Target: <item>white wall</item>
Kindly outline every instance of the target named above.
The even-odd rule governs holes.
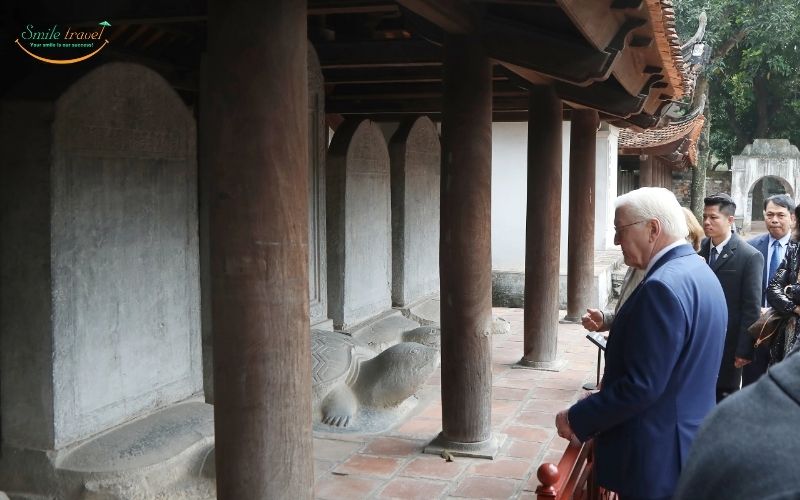
[[[492,141],[492,270],[513,271],[524,271],[525,251],[525,225],[527,174],[527,123],[493,123]],[[561,264],[562,272],[566,272],[566,247],[567,235],[564,226],[568,219],[568,174],[570,123],[564,121],[562,135],[562,199]]]
[[[524,257],[527,168],[527,123],[493,123],[492,190],[492,269],[498,271],[524,271]],[[595,250],[606,250],[614,248],[613,231],[614,201],[617,195],[618,128],[603,123],[597,134],[596,152]],[[561,201],[560,274],[567,274],[567,234],[569,218],[569,168],[570,122],[563,122],[562,133],[562,194]]]
[[[614,209],[614,202],[617,196],[618,152],[618,146],[619,128],[601,122],[601,129],[597,132],[596,149],[596,176],[595,191],[596,195],[595,210],[595,250],[608,250],[614,248],[614,231],[613,227]]]

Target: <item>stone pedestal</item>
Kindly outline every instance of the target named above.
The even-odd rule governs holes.
[[[0,483],[11,491],[70,497],[59,493],[57,466],[63,456],[93,436],[202,392],[199,304],[197,181],[195,125],[190,111],[159,74],[136,64],[112,63],[93,70],[52,99],[9,98],[2,103],[0,149],[7,166],[2,184],[2,289],[0,293],[0,399],[3,451],[0,457]],[[125,450],[108,449],[110,457]]]

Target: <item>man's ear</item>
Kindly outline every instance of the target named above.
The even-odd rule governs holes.
[[[734,215],[730,215],[729,217],[728,215],[728,221],[731,226],[733,226],[734,225],[735,217]]]
[[[647,222],[651,225],[649,231],[650,240],[653,241],[657,240],[660,235],[661,235],[662,231],[661,222],[657,219],[651,219]]]

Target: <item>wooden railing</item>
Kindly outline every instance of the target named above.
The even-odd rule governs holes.
[[[561,458],[557,466],[550,463],[542,463],[536,472],[540,483],[536,490],[537,500],[617,500],[617,494],[604,490],[597,485],[594,477],[593,462],[592,441],[582,444],[570,443]]]

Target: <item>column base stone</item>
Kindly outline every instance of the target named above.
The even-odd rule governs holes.
[[[567,365],[567,361],[562,359],[558,359],[551,361],[534,361],[528,360],[523,357],[519,362],[511,366],[514,369],[526,369],[548,371],[558,372],[564,369]]]
[[[483,458],[493,460],[497,455],[507,437],[505,434],[494,434],[488,439],[484,441],[472,443],[467,443],[454,441],[446,439],[441,432],[431,443],[424,448],[423,453],[438,455],[442,456],[446,458],[448,454],[452,456],[458,456],[476,458]]]

